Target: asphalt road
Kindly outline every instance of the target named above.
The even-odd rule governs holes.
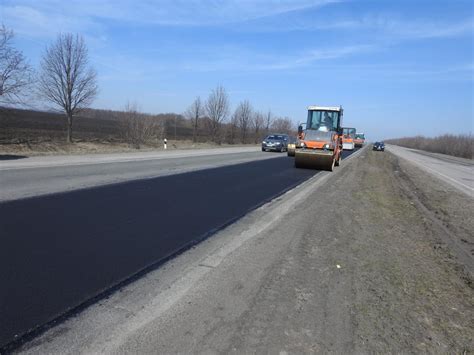
[[[312,170],[294,169],[293,158],[282,157],[180,174],[116,184],[0,203],[2,246],[0,253],[0,347],[38,326],[44,324],[145,269],[153,266],[186,247],[195,243],[211,233],[286,190],[295,186],[317,173]]]
[[[472,160],[449,156],[448,155],[438,154],[412,149],[391,145],[387,145],[388,150],[400,157],[407,160],[440,179],[456,188],[469,196],[474,197],[474,163]]]
[[[6,201],[35,196],[67,191],[120,182],[168,175],[252,161],[278,157],[280,154],[262,153],[258,147],[237,147],[233,148],[226,148],[172,151],[124,153],[66,156],[45,156],[14,160],[0,161],[0,179],[2,188],[0,190],[0,201]]]

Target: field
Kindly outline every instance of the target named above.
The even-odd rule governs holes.
[[[121,116],[124,112],[104,110],[88,110],[74,119],[73,134],[73,144],[66,144],[65,139],[66,135],[65,116],[58,113],[27,110],[1,108],[0,113],[0,155],[19,155],[69,154],[102,153],[136,151],[126,140],[121,122]],[[191,123],[182,116],[174,114],[160,114],[150,116],[159,123],[159,130],[140,147],[141,150],[154,150],[163,148],[163,137],[168,139],[168,149],[207,148],[217,146],[210,141],[204,127],[198,128],[197,142],[192,142],[192,130]],[[219,146],[230,145],[225,142]]]

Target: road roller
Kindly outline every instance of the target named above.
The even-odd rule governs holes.
[[[356,135],[354,140],[355,146],[355,147],[359,147],[359,148],[364,146],[365,140],[365,134],[361,132],[356,132]]]
[[[297,148],[295,151],[295,168],[306,168],[333,171],[334,167],[340,164],[342,149],[342,123],[343,111],[342,107],[309,106],[307,121],[305,124],[300,124],[298,128],[298,135]]]
[[[355,142],[354,142],[356,134],[356,128],[343,127],[343,131],[342,142],[343,146],[343,150],[354,150],[355,146]]]

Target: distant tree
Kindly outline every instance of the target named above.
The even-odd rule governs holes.
[[[237,120],[237,124],[240,132],[240,137],[241,143],[246,143],[247,134],[250,127],[252,117],[253,113],[253,109],[249,101],[245,100],[238,105],[236,109],[234,114]]]
[[[264,118],[265,130],[265,134],[268,134],[271,126],[273,122],[273,119],[272,112],[269,110],[266,114]]]
[[[474,159],[474,136],[470,133],[459,135],[447,134],[435,137],[426,137],[422,136],[406,137],[386,140],[387,143],[393,144],[410,148],[455,156],[470,159]]]
[[[221,143],[220,131],[222,123],[225,121],[229,113],[229,101],[228,96],[223,86],[219,86],[211,92],[205,105],[205,109],[208,117],[208,126],[209,134],[212,140],[217,143]]]
[[[51,46],[47,47],[41,62],[41,71],[39,79],[38,92],[41,97],[55,106],[65,113],[67,121],[67,134],[66,139],[68,143],[72,143],[72,138],[73,118],[83,109],[90,105],[97,95],[98,90],[95,70],[89,65],[88,58],[88,52],[83,38],[78,35],[66,34],[60,34],[55,42]]]
[[[226,139],[228,144],[234,144],[235,142],[236,137],[238,128],[238,117],[235,111],[231,116],[229,124],[227,126]]]
[[[165,123],[155,117],[141,113],[138,108],[138,104],[132,104],[128,103],[126,106],[124,111],[121,116],[121,121],[123,136],[127,143],[133,148],[138,149],[149,140],[162,132]]]
[[[186,118],[190,119],[192,124],[193,130],[193,142],[196,142],[197,136],[197,131],[199,124],[200,119],[203,115],[203,113],[204,109],[199,96],[198,96],[187,110],[185,114]]]
[[[260,139],[261,131],[264,125],[265,118],[264,117],[260,112],[256,112],[253,116],[252,123],[254,135],[254,141],[255,143],[259,143]]]
[[[283,118],[276,118],[273,122],[271,126],[272,130],[273,130],[277,133],[285,133],[289,134],[293,132],[293,122],[287,117]]]
[[[14,36],[13,32],[2,25],[0,28],[0,105],[13,105],[23,103],[23,96],[26,90],[33,82],[33,70],[29,65],[21,52],[14,48],[11,42]]]

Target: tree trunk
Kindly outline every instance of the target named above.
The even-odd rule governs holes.
[[[246,140],[246,130],[244,130],[242,131],[241,142],[243,144],[245,144]]]
[[[197,126],[196,122],[193,126],[193,143],[196,143],[196,136]]]
[[[66,140],[68,144],[72,143],[72,132],[73,118],[72,114],[68,113],[67,116],[67,133]]]

